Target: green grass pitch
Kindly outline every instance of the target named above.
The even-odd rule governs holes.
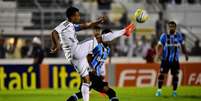
[[[164,87],[162,93],[163,91],[163,95],[160,97],[155,97],[155,94],[156,88],[151,87],[147,88],[136,88],[132,87],[122,88],[115,88],[115,90],[120,100],[121,101],[201,101],[201,86],[193,87],[188,86],[190,87],[185,86],[187,87],[179,87],[178,91],[178,96],[176,97],[172,97],[172,88],[170,87]],[[4,91],[0,91],[0,101],[65,101],[67,97],[68,97],[78,90],[76,89],[59,89],[55,90],[51,89],[46,89],[48,90],[22,90]],[[95,91],[92,91],[90,94],[90,101],[109,101],[107,97],[100,94]],[[81,101],[83,100],[78,100]]]

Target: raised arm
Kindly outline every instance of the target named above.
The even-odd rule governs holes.
[[[75,26],[76,31],[79,31],[85,29],[93,28],[97,26],[98,24],[102,23],[106,20],[105,17],[99,17],[97,21],[91,22],[80,24]]]

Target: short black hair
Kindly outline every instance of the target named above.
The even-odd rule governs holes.
[[[169,20],[168,25],[172,24],[175,25],[176,28],[176,23],[174,21],[170,21]]]
[[[101,34],[106,34],[107,33],[112,32],[111,29],[104,29]]]
[[[71,16],[72,16],[77,12],[79,12],[79,9],[76,8],[71,6],[72,7],[67,8],[66,12],[66,16],[69,20]]]

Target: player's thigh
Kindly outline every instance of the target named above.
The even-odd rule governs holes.
[[[105,77],[106,73],[106,64],[104,63],[100,69],[100,75],[104,77]]]
[[[91,38],[91,39],[83,41],[84,42],[81,42],[78,44],[73,52],[73,56],[75,59],[79,59],[84,58],[90,53],[91,53],[94,48],[97,44],[97,42],[95,38]]]
[[[71,50],[68,48],[62,47],[62,49],[63,49],[66,60],[67,63],[70,63],[71,59],[72,61],[72,57]]]
[[[105,90],[104,89],[105,84],[103,80],[98,76],[94,76],[92,77],[91,78],[92,84],[91,87],[95,90],[100,92]]]
[[[171,70],[171,74],[174,75],[178,75],[179,74],[180,66],[179,62],[177,61],[176,61],[172,63]]]
[[[72,63],[74,66],[74,67],[78,73],[79,73],[81,77],[84,77],[88,75],[89,74],[88,67],[89,69],[89,65],[86,58],[82,58],[84,59],[80,59],[76,60],[74,59],[73,58]]]
[[[163,61],[163,59],[160,66],[160,73],[163,74],[167,74],[169,72],[170,66],[168,62],[167,61]]]

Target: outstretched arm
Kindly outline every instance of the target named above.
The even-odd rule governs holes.
[[[49,53],[55,53],[59,51],[60,47],[59,40],[59,36],[57,31],[55,29],[51,34],[51,44],[52,42],[51,52]]]
[[[106,18],[102,16],[103,17],[99,17],[97,21],[91,22],[80,24],[79,25],[78,31],[81,30],[86,29],[93,28],[99,24],[104,22],[106,19]]]

